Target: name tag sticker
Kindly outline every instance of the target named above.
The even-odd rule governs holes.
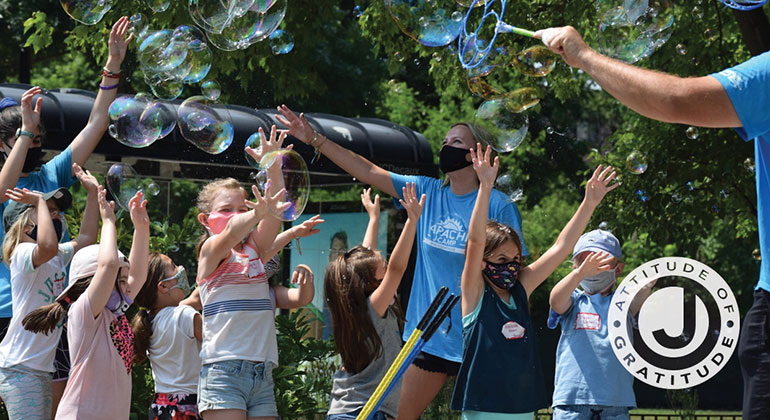
[[[526,329],[522,326],[514,321],[510,321],[503,325],[502,329],[502,333],[506,339],[512,340],[515,339],[520,339],[525,335]]]
[[[579,312],[576,316],[575,325],[574,330],[599,330],[601,323],[600,319],[600,315],[595,313],[589,313]]]

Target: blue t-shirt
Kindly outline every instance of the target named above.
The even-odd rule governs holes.
[[[442,187],[442,181],[434,178],[418,176],[409,176],[390,173],[395,190],[400,193],[407,182],[415,182],[417,195],[426,194],[426,204],[418,223],[415,243],[417,253],[414,277],[406,315],[406,322],[403,338],[407,340],[440,288],[444,286],[448,287],[450,293],[460,296],[460,281],[465,259],[465,248],[471,214],[477,198],[477,191],[458,196],[452,193],[450,186]],[[461,311],[459,306],[455,306],[451,314],[451,327],[448,334],[438,333],[423,347],[423,352],[455,362],[462,362],[462,330]],[[515,203],[509,201],[503,193],[493,189],[488,212],[488,218],[513,227],[522,240],[523,255],[528,255],[521,232],[521,216]],[[450,321],[445,321],[445,325],[438,331],[444,331]]]
[[[621,364],[614,354],[611,345],[607,324],[608,313],[613,294],[605,296],[599,294],[589,295],[577,290],[571,294],[571,306],[561,317],[551,308],[547,327],[555,329],[557,325],[561,325],[561,334],[556,353],[556,367],[553,400],[553,406],[568,405],[599,405],[623,407],[636,407],[633,389],[633,377]]]
[[[759,242],[761,253],[764,257],[761,262],[759,280],[756,288],[770,292],[770,242],[770,56],[770,52],[766,52],[736,66],[711,75],[719,81],[727,93],[742,124],[742,128],[735,129],[744,140],[755,140],[755,167],[757,198]]]
[[[69,188],[74,182],[76,178],[72,176],[72,170],[71,151],[69,147],[57,155],[50,161],[44,164],[39,171],[32,172],[26,177],[18,178],[17,187],[43,192],[47,192],[52,191],[61,187]],[[12,317],[12,304],[10,274],[10,270],[7,262],[3,261],[0,265],[0,318],[8,318]],[[10,202],[10,201],[6,201],[0,204],[0,216]],[[4,238],[4,228],[0,222],[0,244]],[[70,240],[68,232],[64,231],[62,242],[67,242]]]

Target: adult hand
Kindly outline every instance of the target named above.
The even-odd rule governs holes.
[[[317,225],[325,222],[326,220],[320,219],[320,215],[315,215],[302,223],[291,228],[292,230],[292,237],[296,239],[306,237],[320,232],[320,230],[316,228]]]
[[[470,152],[472,160],[473,168],[476,173],[481,185],[492,188],[494,184],[499,167],[499,160],[497,156],[494,159],[494,164],[491,160],[491,147],[487,146],[486,151],[482,153],[482,147],[480,143],[477,143],[477,147],[475,151],[471,147]]]
[[[32,100],[34,96],[42,93],[42,89],[38,85],[26,91],[22,96],[20,105],[22,117],[22,130],[31,132],[37,135],[39,130],[38,129],[40,122],[41,110],[43,99],[41,96],[36,101],[33,109]]]
[[[580,265],[577,270],[581,278],[582,279],[593,276],[601,272],[606,271],[611,269],[610,264],[613,260],[614,257],[608,253],[603,251],[601,252],[591,252]]]
[[[398,200],[407,212],[408,219],[412,220],[417,223],[423,210],[426,198],[426,194],[422,194],[419,201],[417,199],[415,183],[406,183],[406,187],[402,187],[402,193],[403,199]]]
[[[276,126],[274,124],[271,128],[270,138],[267,139],[261,126],[258,129],[260,140],[260,144],[257,148],[245,147],[245,152],[251,156],[256,162],[260,162],[263,157],[269,153],[281,149],[288,132],[287,130],[276,130]],[[292,149],[294,145],[289,145],[286,149]]]
[[[45,201],[42,194],[35,191],[31,191],[26,188],[23,189],[15,188],[6,190],[6,195],[8,198],[20,203],[27,204],[36,207],[40,203]]]
[[[128,17],[123,16],[114,24],[110,33],[108,44],[109,55],[106,67],[108,71],[119,72],[123,61],[125,58],[127,47],[134,38],[134,34],[131,33],[126,37],[130,23]]]
[[[361,197],[362,203],[366,210],[370,218],[375,217],[379,218],[380,214],[380,197],[377,193],[372,201],[371,196],[371,187],[363,190]]]
[[[287,132],[304,143],[308,144],[313,138],[316,133],[302,113],[298,116],[285,105],[280,105],[277,109],[281,115],[276,115],[276,119],[282,124],[288,127]]]
[[[105,221],[109,220],[110,221],[115,222],[115,218],[114,209],[115,203],[112,201],[108,202],[106,199],[106,191],[103,186],[99,185],[98,188],[98,198],[100,214],[102,220]]]
[[[585,194],[585,200],[590,204],[594,206],[598,205],[607,193],[619,186],[619,183],[610,183],[616,177],[616,172],[612,171],[612,167],[608,166],[602,170],[602,165],[599,165],[594,172],[592,176],[587,183]]]
[[[570,26],[543,29],[536,31],[534,37],[541,40],[550,50],[560,55],[567,64],[573,67],[580,67],[580,63],[581,55],[592,50],[584,41],[576,29]]]
[[[72,173],[77,177],[81,184],[87,191],[89,193],[97,193],[99,184],[98,180],[87,170],[84,171],[77,163],[73,163],[72,168]]]
[[[139,190],[128,202],[130,217],[135,229],[140,228],[140,227],[149,229],[150,222],[146,207],[147,201],[143,199],[143,193]]]

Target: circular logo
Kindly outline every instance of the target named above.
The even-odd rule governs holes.
[[[650,261],[636,268],[621,282],[613,296],[608,315],[609,332],[613,350],[623,367],[639,380],[658,388],[671,389],[689,388],[705,382],[722,369],[736,348],[740,329],[738,305],[730,288],[718,273],[706,265],[695,260],[681,257],[666,257]]]

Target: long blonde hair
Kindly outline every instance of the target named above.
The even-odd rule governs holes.
[[[474,139],[474,143],[473,147],[475,147],[475,143],[481,143],[483,150],[486,150],[486,146],[494,146],[496,138],[484,128],[476,124],[469,122],[459,122],[452,125],[449,129],[459,126],[465,126],[471,133]],[[449,177],[445,177],[442,186],[443,187],[449,186]],[[493,149],[491,159],[497,156],[497,154]]]
[[[26,226],[30,222],[32,211],[35,211],[35,207],[30,207],[22,213],[5,234],[2,245],[2,257],[5,262],[10,265],[12,255],[15,248],[22,241],[24,233],[24,229]]]
[[[245,200],[248,196],[246,191],[240,183],[235,179],[231,177],[217,179],[203,186],[197,198],[197,207],[199,214],[204,213],[211,213],[212,201],[221,190],[226,189],[237,189],[243,192],[244,198]],[[196,255],[200,255],[200,250],[204,242],[210,235],[207,229],[203,228],[203,232],[196,246]]]

